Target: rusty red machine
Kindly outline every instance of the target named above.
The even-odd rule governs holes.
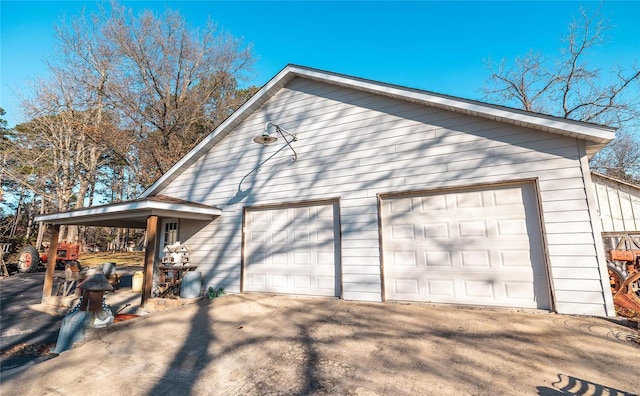
[[[48,255],[46,252],[39,253],[35,247],[31,246],[26,246],[20,251],[18,261],[18,270],[21,272],[30,272],[34,271],[40,266],[46,266]],[[56,269],[64,269],[69,266],[79,267],[78,259],[80,251],[80,244],[73,244],[61,243],[57,245],[56,260]]]
[[[608,251],[608,271],[615,308],[617,315],[627,318],[631,320],[640,322],[640,243],[629,235],[623,235],[615,248]]]

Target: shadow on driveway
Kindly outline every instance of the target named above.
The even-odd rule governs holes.
[[[546,313],[525,313],[414,304],[362,303],[330,299],[243,294],[227,296],[134,320],[130,325],[30,368],[28,374],[19,373],[3,378],[0,388],[2,395],[20,395],[46,392],[79,395],[100,393],[105,382],[110,384],[110,392],[133,394],[209,395],[303,395],[326,394],[355,395],[472,394],[477,395],[550,394],[567,391],[569,384],[588,384],[627,395],[640,388],[637,366],[640,345],[627,341],[623,334],[634,331],[600,318],[564,316]]]

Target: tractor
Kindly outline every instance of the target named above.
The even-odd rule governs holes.
[[[40,253],[38,251],[34,246],[26,246],[20,251],[18,261],[18,268],[19,272],[24,273],[36,271],[40,267],[46,267],[48,260],[48,255],[46,252]],[[64,269],[68,266],[80,267],[78,260],[80,249],[80,244],[74,244],[60,243],[57,247],[55,266],[56,269]]]

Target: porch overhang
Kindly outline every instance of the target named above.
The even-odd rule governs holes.
[[[222,214],[222,210],[215,207],[164,196],[153,196],[140,199],[58,213],[37,215],[34,221],[55,225],[73,225],[107,227],[116,227],[146,229],[147,217],[152,216],[209,221],[213,220]]]

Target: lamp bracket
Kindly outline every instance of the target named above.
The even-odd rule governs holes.
[[[277,137],[271,135],[269,131],[269,127],[272,126],[282,137],[293,153],[292,158],[294,162],[297,160],[297,153],[291,145],[291,143],[297,141],[297,137],[282,127],[270,121],[267,121],[264,128],[264,132],[260,135],[254,138],[254,142],[265,145],[271,144],[277,141]]]

